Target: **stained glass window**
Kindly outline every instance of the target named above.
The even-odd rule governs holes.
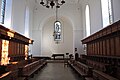
[[[57,20],[54,24],[54,40],[56,41],[60,41],[61,39],[61,30],[62,32],[61,27],[61,23],[58,21]]]

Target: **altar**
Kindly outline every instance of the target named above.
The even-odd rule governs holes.
[[[52,56],[54,59],[55,61],[55,57],[60,56],[62,56],[64,60],[64,54],[52,54]]]

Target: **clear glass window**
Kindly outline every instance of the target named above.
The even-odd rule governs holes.
[[[103,20],[102,18],[103,22],[103,27],[107,27],[106,26],[113,23],[113,19],[112,16],[113,18],[112,13],[112,9],[111,0],[101,0],[101,4],[102,12],[102,16]]]
[[[27,37],[29,37],[29,9],[30,8],[26,7],[25,18],[25,30],[24,35]]]
[[[86,14],[86,36],[89,36],[90,34],[90,14],[89,9],[89,5],[86,5],[85,16]]]
[[[2,0],[1,9],[1,16],[0,23],[4,24],[5,12],[6,0]]]
[[[11,28],[12,14],[12,0],[2,0],[1,5],[0,19],[0,22],[2,25],[3,23],[5,27],[10,28]]]

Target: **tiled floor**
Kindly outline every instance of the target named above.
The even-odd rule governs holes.
[[[62,63],[48,63],[47,66],[40,71],[39,72],[39,73],[34,75],[34,78],[29,79],[31,80],[81,80],[79,76],[69,67],[63,65],[65,64]]]

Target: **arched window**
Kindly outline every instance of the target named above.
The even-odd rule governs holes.
[[[86,5],[85,15],[86,17],[86,36],[89,36],[90,34],[90,16],[89,9],[89,5]]]
[[[24,33],[26,37],[29,37],[29,9],[30,8],[26,7],[25,18],[25,32]]]
[[[61,34],[62,30],[61,29],[61,25],[60,21],[56,21],[54,24],[54,40],[56,41],[60,41],[61,39]]]
[[[103,22],[103,27],[107,27],[106,26],[113,23],[112,9],[111,0],[101,0],[101,4],[102,12],[102,16],[103,20],[102,18]]]

